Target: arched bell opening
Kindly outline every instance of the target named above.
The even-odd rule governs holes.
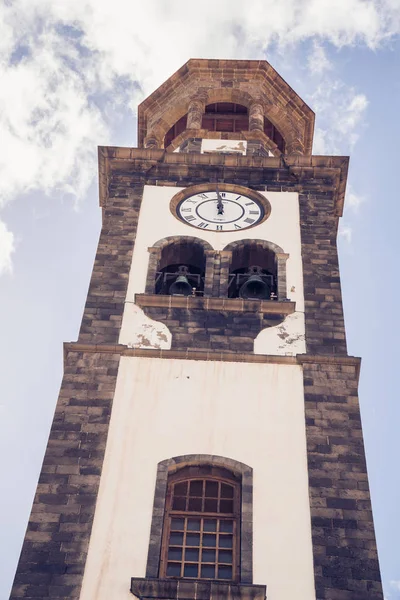
[[[213,132],[229,133],[230,134],[246,132],[250,130],[249,111],[248,107],[241,104],[230,102],[214,102],[205,106],[204,111],[201,117],[201,129]],[[271,121],[264,114],[263,121],[263,131],[268,138],[277,146],[281,153],[285,153],[285,141],[281,133]],[[164,148],[166,148],[181,134],[188,128],[188,113],[186,113],[175,122],[166,133],[164,139]]]
[[[277,300],[277,259],[275,254],[271,249],[256,243],[249,243],[233,248],[230,268],[229,272],[228,293],[228,298],[258,299],[261,300]]]
[[[155,294],[187,296],[192,295],[204,295],[204,287],[206,260],[204,248],[201,244],[194,241],[177,241],[162,248],[155,281]]]

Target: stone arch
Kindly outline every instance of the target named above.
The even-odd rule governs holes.
[[[256,98],[246,91],[238,88],[211,88],[202,93],[199,101],[203,106],[203,112],[206,105],[218,102],[230,102],[246,106],[249,110],[249,115],[251,105],[257,102],[263,107],[263,115],[276,127],[286,144],[286,139],[287,135],[280,130],[284,123],[279,123],[279,119],[268,111],[269,103],[260,98]],[[147,146],[168,148],[171,151],[170,145],[165,145],[165,137],[173,126],[188,113],[193,98],[189,98],[183,101],[177,101],[174,106],[161,115],[159,119],[153,123],[149,124],[149,131],[145,141]],[[178,136],[186,139],[188,134],[187,129]],[[207,131],[200,129],[201,133],[200,137],[208,137]],[[270,139],[264,134],[266,140]],[[270,141],[274,146],[275,144],[271,139]],[[176,145],[175,143],[172,148],[175,149]],[[241,137],[243,134],[237,133]]]
[[[179,121],[179,120],[188,113],[190,102],[198,96],[197,92],[193,97],[189,97],[182,101],[174,103],[173,107],[163,113],[161,117],[153,124],[148,125],[151,132],[150,137],[156,138],[160,146],[164,146],[164,138],[173,125]],[[218,102],[232,102],[243,105],[249,108],[254,99],[248,92],[235,88],[220,88],[212,89],[202,90],[201,97],[201,101],[204,105],[203,110],[206,105]]]
[[[245,106],[250,110],[251,105],[256,102],[262,105],[264,114],[277,129],[287,143],[289,140],[286,130],[285,120],[276,115],[274,110],[268,110],[272,102],[262,97],[256,97],[247,91],[236,88],[211,88],[207,90],[202,90],[201,97],[201,102],[203,105],[203,110],[206,105],[220,102],[230,102]],[[154,123],[150,123],[147,138],[152,140],[157,147],[165,147],[164,142],[165,137],[170,129],[183,117],[188,114],[190,102],[198,95],[195,95],[182,101],[178,101],[168,110],[163,113]]]
[[[274,243],[266,240],[256,239],[244,239],[232,242],[225,247],[222,251],[233,251],[238,249],[243,248],[247,245],[252,244],[256,244],[275,253],[275,254],[284,253],[284,251],[281,247]]]
[[[285,144],[289,147],[297,148],[296,144],[301,136],[297,123],[291,116],[286,114],[283,110],[278,110],[276,105],[267,95],[264,90],[253,95],[247,91],[239,88],[211,88],[206,91],[202,90],[200,103],[203,105],[203,112],[206,105],[221,102],[231,102],[236,104],[240,104],[248,108],[250,113],[250,107],[255,103],[259,104],[262,108],[263,115],[271,122],[278,131],[284,140]],[[158,147],[166,147],[164,143],[165,137],[170,129],[183,117],[188,114],[190,103],[196,98],[197,94],[194,94],[194,96],[181,101],[177,100],[173,107],[163,113],[154,123],[150,123],[148,133],[146,138],[148,146],[152,144]],[[201,137],[207,137],[207,131],[200,129]],[[270,139],[266,135],[265,139]]]
[[[213,276],[213,259],[215,252],[210,244],[203,239],[192,236],[168,236],[157,241],[153,246],[148,248],[149,253],[150,253],[145,292],[149,294],[155,293],[155,286],[156,274],[159,269],[164,251],[169,247],[185,245],[199,248],[204,256],[205,268],[205,278],[204,295],[211,295]]]
[[[192,454],[179,456],[164,460],[158,463],[150,537],[146,573],[147,578],[158,578],[159,572],[162,534],[168,478],[172,474],[187,466],[213,466],[226,469],[239,478],[241,483],[241,509],[240,562],[240,583],[252,583],[253,574],[252,569],[253,521],[253,469],[249,466],[233,459],[217,455],[203,454]]]
[[[149,127],[149,132],[151,132],[151,137],[156,137],[159,147],[164,147],[164,140],[165,136],[171,127],[183,116],[188,113],[189,100],[183,101],[174,103],[173,107],[165,112],[160,119],[158,119],[154,125]]]
[[[149,250],[149,251],[154,248],[161,249],[170,244],[175,243],[180,243],[184,242],[189,243],[196,243],[202,246],[205,251],[209,250],[213,250],[212,246],[206,241],[200,238],[193,236],[169,236],[164,238],[163,238],[156,242]]]
[[[256,100],[251,94],[244,90],[237,88],[215,88],[207,90],[207,100],[206,104],[212,104],[220,102],[229,102],[237,104],[240,104],[249,108],[251,104]]]
[[[221,280],[223,279],[226,283],[226,290],[229,277],[229,272],[232,265],[232,258],[234,254],[239,254],[241,250],[245,251],[245,249],[251,246],[267,250],[275,255],[276,263],[277,290],[277,300],[285,300],[287,296],[286,271],[286,262],[289,257],[289,254],[285,253],[281,247],[275,243],[266,240],[256,239],[242,239],[228,244],[223,250],[224,256],[227,258],[225,271],[221,273]]]

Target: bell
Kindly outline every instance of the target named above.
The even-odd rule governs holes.
[[[271,286],[262,279],[259,274],[255,274],[250,276],[246,282],[242,285],[239,291],[239,297],[245,299],[270,299],[271,291]]]
[[[179,295],[188,296],[192,294],[192,288],[186,276],[187,275],[179,274],[176,279],[171,285],[169,289],[169,295]]]

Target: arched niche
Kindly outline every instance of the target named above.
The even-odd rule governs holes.
[[[191,286],[196,289],[196,294],[208,296],[212,286],[212,258],[215,253],[210,244],[198,238],[190,236],[170,236],[160,240],[148,249],[150,254],[148,271],[146,283],[146,293],[155,294],[168,294],[170,285],[174,282],[179,273],[182,272],[182,267],[186,267],[186,275]]]
[[[250,267],[258,267],[260,275],[263,279],[269,282],[272,292],[272,298],[279,300],[285,300],[287,295],[286,280],[286,262],[289,255],[285,253],[282,248],[275,243],[263,240],[244,239],[230,243],[226,246],[222,252],[225,258],[224,267],[221,271],[221,282],[220,287],[222,295],[230,297],[238,297],[241,282],[245,280],[246,272],[248,275]]]

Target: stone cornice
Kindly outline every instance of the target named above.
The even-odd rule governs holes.
[[[108,180],[112,172],[123,170],[141,175],[145,183],[149,173],[156,166],[168,168],[168,177],[157,179],[155,184],[172,186],[177,184],[183,173],[187,174],[192,166],[197,168],[202,167],[223,168],[224,176],[228,182],[230,173],[239,169],[250,169],[255,173],[261,170],[271,170],[275,181],[282,181],[282,189],[288,191],[288,178],[290,182],[290,191],[303,193],[308,183],[312,184],[313,188],[317,185],[319,191],[332,191],[334,195],[335,207],[335,213],[338,218],[342,215],[346,188],[349,160],[347,156],[313,156],[295,155],[276,157],[255,157],[238,155],[210,154],[191,154],[169,153],[164,150],[136,148],[106,147],[99,147],[99,154],[100,206],[106,207],[108,199]],[[260,190],[260,184],[256,188]]]
[[[360,373],[361,363],[361,358],[352,356],[342,355],[322,355],[302,354],[298,354],[296,357],[299,364],[308,364],[331,365],[338,365],[351,366],[356,368],[357,384],[358,382]]]
[[[155,358],[185,360],[196,360],[226,362],[249,362],[254,363],[295,365],[297,364],[336,365],[355,366],[358,379],[361,363],[361,358],[352,356],[298,354],[294,356],[251,354],[253,353],[243,353],[223,352],[195,349],[177,350],[133,348],[122,344],[88,344],[77,342],[64,342],[64,360],[68,352],[115,354],[122,356],[138,357],[145,358]]]
[[[266,586],[225,581],[189,580],[172,579],[144,578],[132,577],[131,582],[131,593],[141,600],[216,600],[222,598],[229,600],[265,600],[266,596]]]
[[[178,296],[154,294],[135,294],[135,303],[141,307],[180,308],[191,310],[195,309],[210,310],[228,312],[261,312],[272,317],[275,315],[284,316],[291,314],[295,311],[295,302],[287,301],[261,300],[246,300],[239,298],[222,298],[195,296]]]
[[[241,362],[264,363],[293,364],[297,364],[296,357],[292,356],[267,355],[244,353],[223,352],[197,349],[177,350],[155,349],[133,348],[120,344],[88,344],[76,342],[68,342],[64,344],[64,359],[68,352],[118,354],[121,356],[126,356],[148,358],[156,358],[186,360],[220,361],[225,362]]]

